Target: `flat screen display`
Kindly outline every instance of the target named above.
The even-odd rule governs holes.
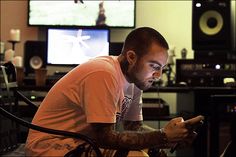
[[[135,0],[83,0],[83,4],[78,0],[29,0],[28,7],[28,25],[31,26],[88,26],[86,27],[95,26],[119,27],[130,28],[135,28]]]
[[[47,33],[47,64],[52,65],[78,65],[98,56],[108,56],[109,54],[109,39],[110,33],[109,29],[92,29],[88,28],[84,29],[80,28],[48,28]]]

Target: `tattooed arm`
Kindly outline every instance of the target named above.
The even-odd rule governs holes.
[[[104,148],[115,149],[121,149],[119,148],[127,149],[131,150],[131,149],[135,150],[139,150],[142,149],[156,146],[162,148],[167,148],[168,141],[164,133],[159,130],[149,131],[130,131],[118,132],[114,130],[114,124],[110,123],[93,123],[92,126],[93,130],[95,134],[95,139],[100,146]]]
[[[143,121],[125,121],[123,122],[124,128],[125,130],[140,131],[152,131],[157,130],[147,125],[143,124]]]
[[[190,144],[195,137],[193,131],[187,129],[186,125],[183,121],[183,117],[178,117],[171,120],[165,126],[165,127],[159,130],[150,130],[142,126],[140,122],[134,122],[137,124],[126,122],[126,128],[127,130],[122,132],[118,132],[113,129],[115,124],[111,123],[93,123],[91,124],[95,137],[95,139],[100,146],[105,148],[116,149],[120,149],[120,148],[132,150],[138,150],[146,148],[154,147],[163,148],[170,148],[175,144],[179,142]]]

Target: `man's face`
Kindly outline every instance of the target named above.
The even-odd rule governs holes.
[[[149,52],[146,52],[147,54],[140,58],[135,61],[133,65],[130,65],[129,71],[128,72],[130,81],[134,83],[136,86],[142,90],[145,90],[151,87],[154,81],[155,81],[160,78],[162,74],[162,70],[165,65],[166,65],[168,57],[168,54],[166,49],[161,47],[157,44],[153,43],[150,49],[149,48]]]

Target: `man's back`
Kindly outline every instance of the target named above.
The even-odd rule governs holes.
[[[97,99],[93,99],[93,97],[97,97],[100,92],[100,99],[108,99],[104,101],[111,104],[119,104],[121,93],[119,95],[119,87],[123,78],[120,78],[121,72],[116,58],[112,57],[103,57],[105,58],[96,59],[84,64],[80,65],[71,71],[55,84],[49,92],[41,104],[32,122],[33,123],[44,127],[81,133],[86,134],[91,137],[93,136],[89,123],[86,121],[94,121],[94,119],[107,121],[105,115],[93,114],[93,112],[102,110],[104,107],[96,105],[100,104]],[[40,154],[44,152],[46,153],[51,152],[54,156],[58,149],[58,153],[61,154],[60,150],[67,152],[78,145],[79,141],[75,141],[75,139],[65,138],[30,130],[29,136],[28,136],[26,148],[30,148],[31,151],[27,151],[31,154],[34,150]],[[110,96],[102,95],[102,91],[108,89],[102,89],[99,85],[101,80],[111,80],[111,82],[107,82],[110,92],[114,95]],[[109,102],[114,100],[110,97],[117,97],[117,102]],[[115,122],[114,118],[110,118],[109,122]],[[34,156],[38,153],[33,152]],[[116,115],[107,115],[111,117]],[[101,113],[105,113],[103,110]]]

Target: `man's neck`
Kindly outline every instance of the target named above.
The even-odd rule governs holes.
[[[129,64],[125,57],[123,55],[119,55],[118,57],[118,61],[120,65],[121,69],[122,72],[126,80],[125,84],[124,85],[125,90],[129,85],[130,87],[130,83],[131,83],[128,76],[128,70]]]

